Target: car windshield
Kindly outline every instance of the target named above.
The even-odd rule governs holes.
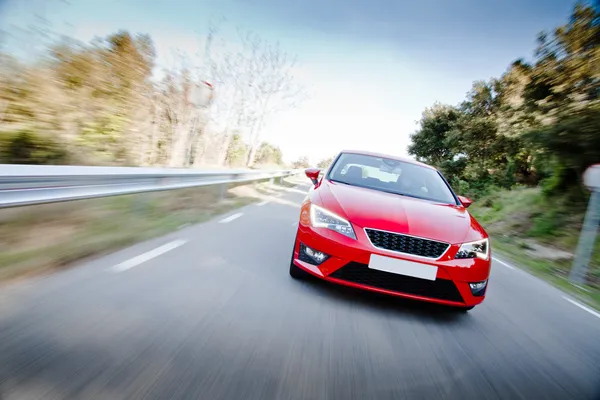
[[[451,190],[441,176],[436,170],[415,164],[391,159],[367,155],[346,153],[342,153],[329,173],[328,178],[332,181],[365,188],[448,204],[458,204]]]

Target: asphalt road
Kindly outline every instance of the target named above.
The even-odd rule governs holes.
[[[519,270],[495,261],[486,301],[467,314],[455,313],[442,307],[364,293],[319,282],[297,282],[288,277],[288,268],[300,204],[307,185],[261,205],[252,205],[200,225],[192,226],[45,278],[34,279],[0,288],[0,400],[27,399],[344,399],[600,399],[600,317],[566,300],[562,292]]]

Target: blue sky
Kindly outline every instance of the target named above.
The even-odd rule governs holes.
[[[177,48],[194,53],[200,48],[210,20],[225,17],[223,35],[228,36],[231,28],[241,25],[272,41],[278,40],[286,51],[297,54],[299,62],[298,79],[310,87],[311,97],[298,108],[281,114],[269,121],[264,133],[266,139],[280,146],[288,160],[307,154],[315,162],[344,148],[356,148],[405,155],[410,136],[423,109],[436,101],[455,104],[462,99],[474,80],[499,76],[514,59],[531,56],[538,33],[564,23],[575,1],[564,0],[510,0],[498,1],[454,0],[421,0],[417,1],[383,0],[362,1],[322,0],[73,0],[66,6],[58,0],[0,0],[0,26],[6,30],[13,26],[23,26],[32,15],[26,8],[38,3],[36,10],[50,19],[54,27],[79,39],[86,40],[122,29],[150,34],[155,41],[161,62],[168,65],[170,49]]]

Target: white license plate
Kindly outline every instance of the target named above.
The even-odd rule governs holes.
[[[396,274],[435,281],[438,267],[426,264],[419,263],[372,254],[370,258],[369,268]]]

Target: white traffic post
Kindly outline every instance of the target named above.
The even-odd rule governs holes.
[[[588,168],[584,174],[584,183],[592,193],[589,202],[579,240],[573,264],[569,276],[569,281],[574,284],[585,284],[587,273],[590,261],[593,253],[598,227],[600,223],[600,164],[596,164]]]

